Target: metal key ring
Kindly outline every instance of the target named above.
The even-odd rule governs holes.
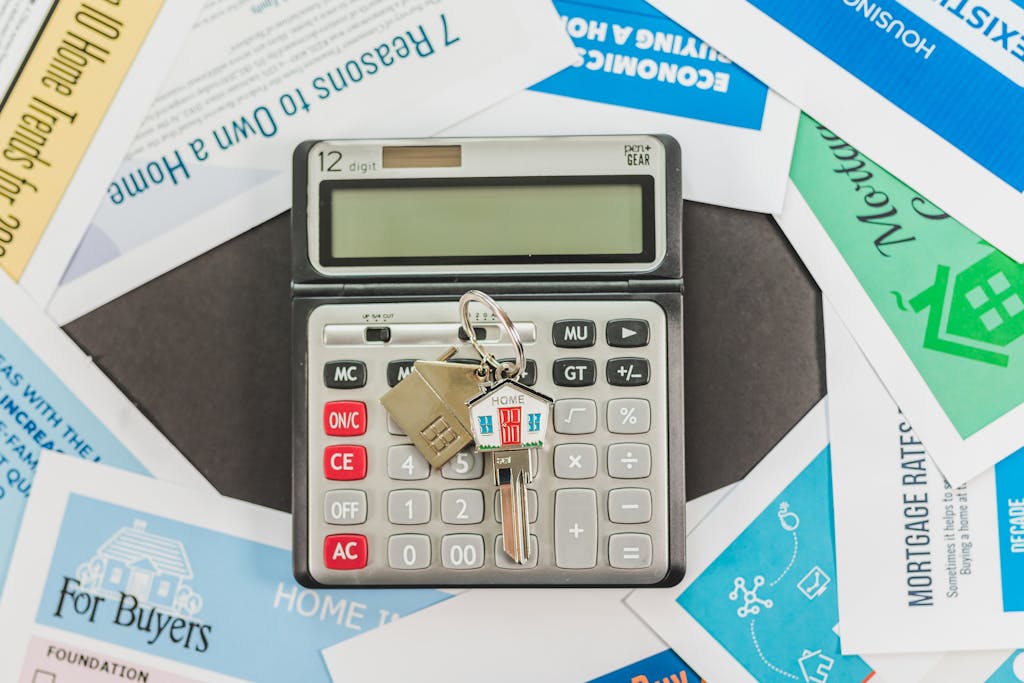
[[[525,351],[521,337],[507,313],[498,305],[496,301],[484,292],[477,290],[470,290],[461,296],[459,302],[459,311],[462,325],[470,342],[485,362],[489,364],[497,371],[507,368],[507,377],[515,379],[519,377],[526,364]],[[475,330],[469,319],[469,304],[475,301],[487,307],[497,318],[511,339],[515,353],[515,360],[511,367],[497,361],[492,354],[488,352],[476,337]]]

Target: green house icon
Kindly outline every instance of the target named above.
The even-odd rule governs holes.
[[[1007,346],[1024,335],[1024,267],[996,250],[955,275],[950,293],[950,267],[943,265],[937,266],[935,282],[928,288],[911,299],[909,303],[915,313],[929,309],[924,345],[927,349],[1003,367],[1009,364],[1009,355],[996,350]]]

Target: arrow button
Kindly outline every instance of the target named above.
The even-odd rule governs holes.
[[[609,346],[625,348],[632,348],[646,346],[649,342],[650,332],[649,323],[642,319],[620,319],[609,321],[606,326],[606,341]]]

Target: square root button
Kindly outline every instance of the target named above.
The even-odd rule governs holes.
[[[555,401],[554,408],[554,428],[557,433],[566,434],[586,434],[595,432],[597,427],[597,407],[595,401],[588,399],[563,399]]]

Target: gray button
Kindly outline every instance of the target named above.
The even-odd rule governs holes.
[[[429,464],[415,446],[408,444],[402,444],[389,447],[387,459],[388,476],[393,479],[400,480],[419,480],[428,478],[431,469]]]
[[[556,565],[561,568],[576,569],[591,568],[597,565],[597,504],[596,491],[589,489],[561,489],[555,493],[555,512],[554,533]]]
[[[609,539],[609,563],[613,568],[632,569],[639,569],[651,566],[652,560],[652,543],[650,535],[635,533],[612,534]]]
[[[471,448],[459,452],[441,467],[442,478],[457,480],[467,480],[478,479],[483,475],[484,465],[484,456]]]
[[[651,452],[648,445],[639,443],[621,443],[608,446],[608,472],[611,477],[629,479],[646,477],[650,475],[651,469]]]
[[[388,563],[390,567],[397,569],[423,569],[429,567],[431,554],[430,539],[427,535],[413,534],[401,534],[388,537]]]
[[[400,436],[405,436],[406,434],[389,413],[387,416],[387,426],[389,434]]]
[[[538,504],[538,498],[536,490],[532,489],[527,489],[527,496],[528,515],[530,523],[537,523],[539,511]],[[499,491],[495,491],[494,498],[494,514],[495,520],[500,524],[502,520],[502,516]]]
[[[554,410],[554,428],[557,433],[568,434],[585,434],[595,432],[597,427],[597,409],[595,401],[587,399],[564,399],[555,401]]]
[[[650,429],[651,414],[649,401],[643,399],[614,399],[609,401],[607,407],[607,419],[609,431],[613,433],[630,434],[647,433]]]
[[[500,569],[526,569],[536,567],[538,563],[538,549],[537,536],[531,535],[529,539],[529,558],[525,564],[517,564],[505,553],[502,536],[498,535],[495,540],[495,560],[496,566]]]
[[[484,541],[482,536],[474,534],[450,534],[442,537],[441,546],[442,565],[449,569],[475,569],[483,566],[484,560]]]
[[[608,497],[608,514],[611,522],[630,524],[649,522],[652,516],[652,502],[650,490],[635,488],[621,488],[610,490]]]
[[[407,489],[391,491],[388,497],[388,518],[394,524],[426,524],[430,519],[430,493],[425,490],[411,490]]]
[[[569,479],[584,479],[596,477],[597,472],[597,451],[595,446],[590,444],[561,444],[555,447],[553,457],[555,477]]]
[[[477,489],[453,489],[443,491],[441,498],[441,515],[443,523],[454,524],[476,524],[483,521],[484,513],[484,501],[483,492]]]
[[[358,490],[332,490],[325,493],[325,519],[328,524],[350,525],[364,523],[367,517],[366,496],[365,492]]]

